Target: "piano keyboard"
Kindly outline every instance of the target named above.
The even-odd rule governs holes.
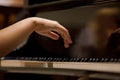
[[[34,61],[40,61],[53,62],[120,62],[120,58],[57,58],[47,57],[49,58],[43,57],[4,57],[0,59],[3,60],[21,60]]]
[[[27,68],[31,67],[34,68],[32,67],[39,68],[48,68],[57,69],[55,68],[60,69],[64,69],[79,70],[83,70],[98,71],[107,72],[120,73],[120,58],[51,58],[35,57],[4,57],[2,58],[1,59],[1,68],[8,67],[6,68],[12,67],[16,67],[14,68],[18,67]]]

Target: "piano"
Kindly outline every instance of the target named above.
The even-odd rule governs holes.
[[[54,60],[51,58],[47,58],[45,61],[45,58],[41,58],[35,57],[34,58],[28,57],[25,58],[21,57],[20,59],[20,57],[16,59],[15,58],[7,59],[1,59],[1,70],[11,73],[27,73],[38,74],[57,75],[72,76],[76,76],[81,78],[82,77],[87,78],[85,77],[90,78],[94,78],[103,79],[101,80],[106,79],[114,79],[112,80],[116,79],[119,80],[120,78],[120,62],[119,64],[120,59],[113,58],[108,60],[107,58],[103,58],[98,60],[90,58],[88,60],[84,58],[73,59],[71,58],[68,63],[68,59],[66,58],[63,59],[59,58],[54,58]],[[110,61],[112,62],[109,62]]]
[[[54,41],[48,38],[39,35],[35,33],[32,34],[26,42],[27,42],[24,46],[19,49],[17,49],[5,57],[2,57],[0,61],[0,69],[4,72],[12,73],[37,74],[54,75],[75,76],[80,78],[78,80],[82,78],[84,79],[82,80],[89,80],[87,79],[94,80],[120,80],[120,54],[119,45],[117,45],[117,48],[113,49],[109,49],[108,50],[107,45],[103,44],[109,39],[106,37],[107,29],[106,31],[102,30],[105,28],[102,28],[98,29],[98,33],[100,34],[96,36],[94,33],[95,27],[91,27],[89,23],[91,22],[91,21],[95,16],[94,14],[99,10],[103,9],[104,8],[117,8],[119,9],[120,2],[117,0],[86,0],[88,1],[82,0],[55,0],[47,2],[45,2],[41,3],[42,0],[41,0],[37,2],[32,4],[32,0],[28,0],[28,2],[24,7],[24,9],[22,13],[22,16],[18,16],[17,20],[21,20],[21,19],[25,18],[25,16],[24,11],[29,13],[28,17],[35,16],[49,19],[56,20],[66,27],[70,32],[73,42],[73,43],[70,48],[66,49],[63,46],[62,38],[60,37],[59,41]],[[96,46],[96,44],[100,44]]]

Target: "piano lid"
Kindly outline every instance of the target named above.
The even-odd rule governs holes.
[[[107,3],[119,2],[119,0],[40,0],[32,1],[34,0],[30,0],[26,1],[25,5],[26,4],[24,8],[29,10],[40,11],[44,11],[42,12],[47,11],[60,10],[73,8],[74,7],[82,6],[95,5]]]

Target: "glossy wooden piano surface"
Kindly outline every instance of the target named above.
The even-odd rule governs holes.
[[[47,61],[49,62],[45,61],[31,61],[27,60],[29,61],[25,60],[1,60],[1,68],[8,67],[15,67],[13,68],[18,67],[23,67],[21,68],[25,67],[44,68],[50,68],[55,69],[53,68],[57,69],[55,68],[60,69],[64,69],[79,70],[83,70],[96,71],[105,72],[120,73],[120,63],[118,62],[51,62]]]
[[[113,80],[115,79],[120,80],[120,63],[118,62],[54,62],[40,61],[18,60],[1,60],[1,68],[0,68],[1,70],[6,72],[9,73],[31,74],[37,74],[54,75],[58,75],[71,76],[75,76],[80,77],[87,76],[91,78],[99,78],[101,75],[102,79],[106,79],[110,80],[113,79]]]

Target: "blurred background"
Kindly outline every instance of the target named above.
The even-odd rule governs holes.
[[[0,0],[0,28],[3,28],[13,23],[18,15],[22,9],[24,5],[24,1],[22,0]]]

